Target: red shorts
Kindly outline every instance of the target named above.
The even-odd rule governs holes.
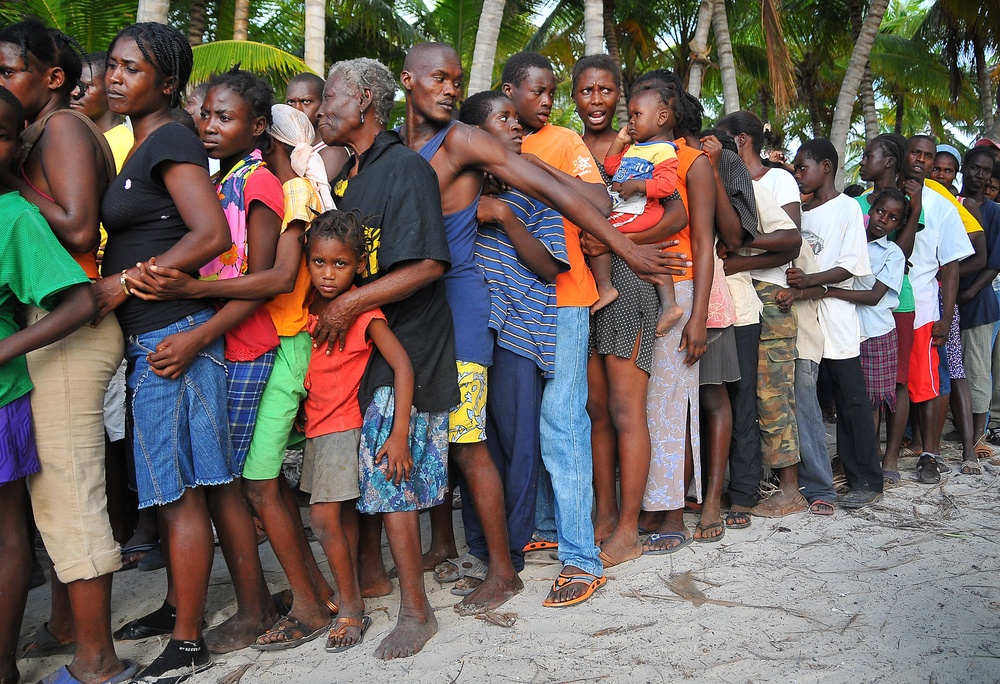
[[[896,383],[900,385],[907,385],[909,377],[909,361],[913,347],[914,333],[914,312],[898,313],[894,311],[893,315],[896,325],[898,346],[897,347],[897,374]]]
[[[910,355],[908,388],[910,400],[914,402],[922,402],[935,398],[940,395],[940,380],[938,371],[939,359],[939,350],[931,344],[932,339],[931,332],[933,323],[928,323],[914,330],[912,347]]]

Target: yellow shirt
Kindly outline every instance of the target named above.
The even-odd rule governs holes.
[[[282,337],[293,336],[307,329],[308,315],[305,302],[311,282],[303,254],[292,292],[277,295],[264,304],[271,317],[278,335]],[[292,221],[302,220],[308,226],[321,209],[318,195],[310,181],[300,177],[295,177],[282,184],[285,211],[281,226],[282,234]]]
[[[972,214],[968,211],[946,187],[934,180],[928,178],[924,180],[925,186],[933,190],[948,200],[958,211],[965,229],[968,234],[984,231],[982,227]]]

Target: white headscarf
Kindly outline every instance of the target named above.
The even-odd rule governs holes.
[[[266,131],[276,141],[292,146],[291,165],[296,174],[313,182],[319,195],[323,211],[327,211],[336,208],[332,195],[324,163],[318,151],[313,148],[312,143],[316,133],[306,114],[286,104],[274,104],[272,108],[272,123]]]

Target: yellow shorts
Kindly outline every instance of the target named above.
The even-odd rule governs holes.
[[[486,441],[486,432],[487,368],[479,364],[459,361],[457,361],[460,402],[449,414],[449,443],[476,443]]]

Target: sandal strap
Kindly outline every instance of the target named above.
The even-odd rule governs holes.
[[[330,636],[336,636],[341,637],[345,635],[347,629],[352,627],[360,629],[363,629],[363,622],[361,618],[347,617],[339,617],[335,619],[333,627],[330,632]]]
[[[553,590],[558,590],[574,583],[583,583],[589,585],[600,579],[598,576],[585,573],[569,575],[560,573],[554,582],[553,586]]]

